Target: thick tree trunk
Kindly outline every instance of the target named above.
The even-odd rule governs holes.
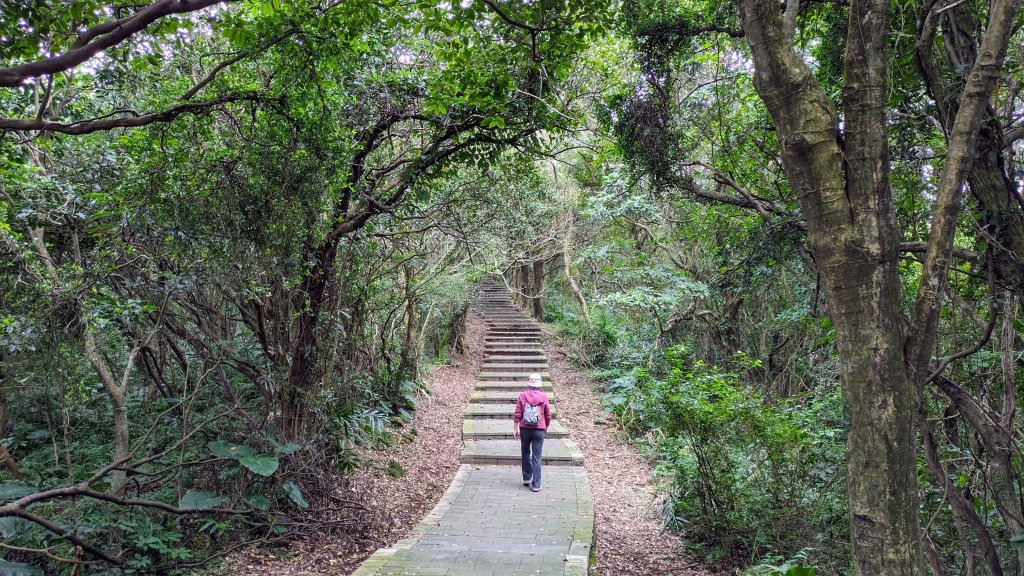
[[[320,356],[318,332],[323,314],[326,310],[329,297],[328,288],[337,254],[337,241],[329,241],[314,251],[307,261],[313,262],[304,277],[300,287],[296,292],[296,316],[293,323],[289,370],[285,384],[279,389],[280,425],[280,435],[283,442],[301,441],[309,414],[309,400],[317,392],[323,371]]]
[[[544,315],[544,260],[539,258],[532,262],[532,280],[530,288],[530,293],[531,315],[538,320],[542,320]]]
[[[905,371],[896,230],[890,204],[884,111],[888,2],[856,0],[851,1],[846,66],[848,76],[846,118],[848,148],[840,149],[836,109],[792,44],[799,2],[790,2],[783,16],[776,1],[740,0],[740,12],[755,64],[754,85],[775,121],[782,146],[784,168],[807,220],[808,239],[817,263],[837,336],[844,396],[850,418],[847,443],[848,489],[854,571],[859,576],[922,576],[925,570],[919,532],[914,425],[916,392]]]
[[[531,267],[528,263],[524,262],[517,267],[515,290],[514,296],[518,305],[529,310],[530,303],[528,295],[530,294],[530,273]]]

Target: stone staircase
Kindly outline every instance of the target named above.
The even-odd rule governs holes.
[[[387,548],[379,549],[352,574],[360,576],[585,576],[594,535],[594,514],[588,480],[579,447],[569,439],[568,431],[557,419],[554,392],[537,322],[513,306],[503,282],[484,282],[475,309],[485,317],[488,326],[483,363],[478,384],[464,412],[462,464],[444,496],[409,535]],[[553,420],[547,432],[543,450],[543,465],[557,465],[543,471],[543,492],[533,493],[520,483],[520,442],[513,438],[513,413],[518,393],[526,388],[528,374],[541,373],[552,407]]]
[[[520,442],[513,438],[513,414],[518,394],[526,388],[528,374],[539,373],[544,381],[544,389],[551,402],[553,422],[543,444],[543,465],[582,465],[583,457],[579,447],[569,439],[567,431],[557,420],[556,397],[551,383],[549,366],[541,343],[541,330],[535,320],[512,304],[509,291],[504,285],[484,284],[476,306],[486,322],[488,329],[484,346],[485,352],[478,384],[464,413],[462,464],[520,465],[521,457]]]

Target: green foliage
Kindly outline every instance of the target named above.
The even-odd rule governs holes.
[[[651,438],[650,448],[658,458],[657,472],[667,483],[671,496],[664,510],[667,525],[684,533],[688,539],[704,546],[710,556],[742,554],[757,558],[767,553],[792,553],[825,536],[833,529],[833,501],[841,499],[833,479],[840,466],[837,451],[841,431],[824,429],[811,423],[824,415],[798,405],[777,408],[765,405],[758,395],[740,382],[743,374],[760,366],[758,362],[738,353],[726,369],[708,365],[687,353],[682,347],[667,350],[665,376],[658,379],[642,371],[614,382],[608,391],[609,408],[630,432]]]
[[[817,576],[817,569],[811,566],[806,565],[809,557],[813,551],[809,549],[805,549],[796,553],[789,559],[785,561],[780,557],[774,556],[769,556],[763,559],[761,563],[744,570],[743,576]]]
[[[215,508],[225,501],[225,497],[204,491],[188,490],[181,498],[179,504],[180,508],[195,509],[210,509]]]
[[[291,501],[297,506],[302,509],[308,509],[309,505],[305,498],[305,497],[298,485],[291,481],[288,481],[283,484],[283,489]]]
[[[41,576],[45,573],[40,568],[24,564],[8,562],[0,558],[0,576]]]
[[[405,476],[407,472],[404,468],[398,461],[393,459],[389,459],[387,466],[387,474],[392,478],[396,479]]]

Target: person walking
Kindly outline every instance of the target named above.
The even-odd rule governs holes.
[[[528,376],[528,388],[518,395],[514,416],[514,438],[521,440],[523,486],[530,486],[533,492],[539,492],[541,488],[541,463],[543,443],[551,418],[549,399],[542,389],[543,384],[540,374],[533,373]]]

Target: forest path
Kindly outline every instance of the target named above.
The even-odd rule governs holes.
[[[534,493],[520,483],[520,442],[512,438],[512,415],[517,392],[525,388],[528,373],[540,372],[551,400],[553,417],[557,418],[548,362],[542,344],[540,325],[512,305],[506,286],[484,283],[475,306],[486,321],[485,354],[477,386],[464,413],[462,463],[445,495],[409,536],[390,547],[377,550],[352,576],[416,575],[421,576],[489,576],[525,574],[580,576],[587,574],[588,560],[594,536],[594,512],[582,452],[569,437],[566,427],[554,419],[543,447],[543,491]]]

